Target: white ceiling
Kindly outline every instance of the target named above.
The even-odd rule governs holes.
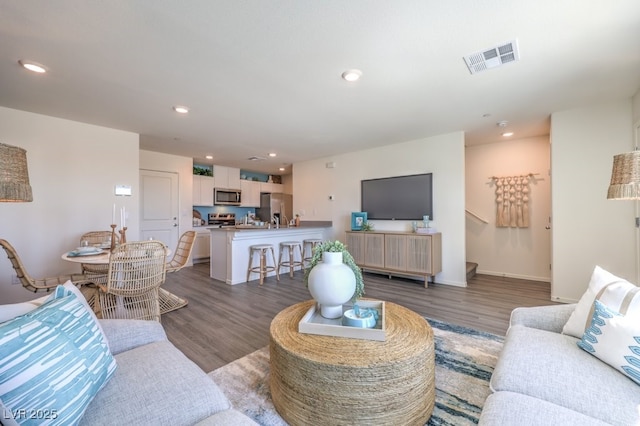
[[[515,139],[548,134],[550,113],[612,99],[631,97],[640,87],[640,0],[271,0],[55,0],[2,0],[0,4],[0,106],[140,133],[142,149],[194,157],[198,163],[206,163],[204,155],[213,154],[215,163],[272,173],[285,164],[457,131],[465,131],[467,145],[500,141],[502,129],[495,124],[506,119]],[[462,57],[517,38],[521,61],[471,75]],[[20,59],[34,60],[48,67],[45,75],[30,74],[17,64]],[[363,71],[361,81],[349,84],[340,78],[342,72],[353,67]],[[172,111],[174,105],[187,105],[192,111],[185,117]],[[251,162],[246,159],[252,156],[267,157],[268,152],[277,152],[277,158]]]

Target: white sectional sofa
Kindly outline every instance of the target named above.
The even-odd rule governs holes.
[[[235,425],[242,426],[257,425],[254,421],[232,408],[229,401],[219,387],[195,364],[167,340],[164,330],[160,323],[152,321],[120,320],[99,320],[106,336],[118,366],[113,376],[88,406],[79,425],[147,424],[162,425]]]
[[[640,317],[638,311],[640,300],[638,288],[596,267],[588,290],[578,304],[560,305],[514,309],[504,345],[491,379],[492,393],[485,402],[479,424],[484,426],[535,425],[640,425],[640,385],[637,380],[640,345]],[[596,304],[593,300],[600,300],[615,310],[622,308],[627,311],[626,315],[612,313],[604,317],[589,307]],[[571,332],[571,321],[574,326],[585,322],[583,338],[577,338],[575,330]],[[591,352],[579,346],[585,339]],[[615,356],[607,358],[608,353],[613,351]],[[617,333],[615,339],[609,336]],[[626,320],[627,326],[621,325]]]
[[[81,425],[222,425],[255,426],[255,422],[232,408],[230,402],[213,380],[169,341],[161,324],[153,321],[127,320],[98,320],[79,291],[69,282],[56,288],[51,295],[25,303],[0,306],[0,425],[11,426],[20,424]]]

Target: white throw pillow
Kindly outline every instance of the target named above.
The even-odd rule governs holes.
[[[18,316],[25,314],[34,310],[40,306],[48,300],[50,296],[45,296],[29,301],[20,303],[0,305],[0,323],[10,320]]]
[[[583,335],[581,340],[577,342],[578,346],[624,374],[640,385],[640,314],[636,313],[623,316],[596,300],[594,304],[594,311],[591,323]]]
[[[584,293],[563,329],[563,333],[577,338],[581,338],[592,319],[594,307],[594,301],[598,300],[609,308],[624,315],[640,312],[640,288],[610,273],[598,266],[596,266],[593,272],[587,291]]]

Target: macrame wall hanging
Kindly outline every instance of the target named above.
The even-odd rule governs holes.
[[[510,227],[525,228],[529,226],[529,212],[530,190],[529,185],[534,173],[525,175],[504,177],[498,177],[494,176],[490,177],[496,186],[495,192],[496,196],[496,227]]]

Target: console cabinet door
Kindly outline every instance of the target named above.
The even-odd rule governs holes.
[[[385,252],[384,248],[385,234],[369,233],[365,233],[365,266],[384,268],[385,262]]]
[[[374,271],[394,272],[425,277],[425,288],[428,284],[428,278],[442,271],[441,238],[441,233],[425,234],[420,234],[393,232],[386,233],[382,232],[346,231],[347,246],[357,265],[364,269],[368,268]]]
[[[406,271],[407,236],[403,235],[385,234],[385,254],[384,259],[385,261],[384,268],[402,271]]]
[[[354,259],[355,263],[359,266],[363,265],[365,261],[365,237],[364,233],[360,232],[346,232],[346,243],[347,249]]]
[[[406,271],[422,274],[432,274],[432,237],[429,235],[410,235],[406,237]]]

